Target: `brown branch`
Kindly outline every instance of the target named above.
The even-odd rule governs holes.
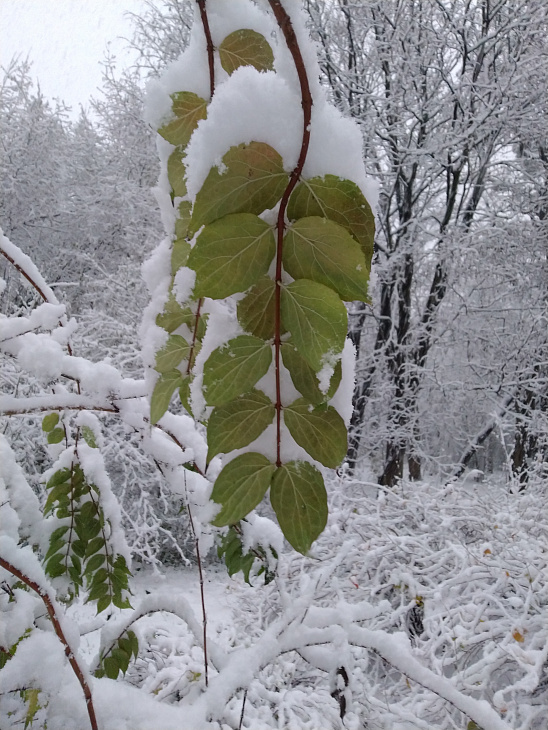
[[[30,588],[37,593],[42,600],[50,617],[54,630],[58,638],[64,647],[65,654],[82,688],[85,697],[88,714],[92,730],[98,730],[98,727],[92,697],[91,690],[82,670],[65,636],[58,618],[53,602],[47,593],[34,581],[29,578],[9,562],[0,557],[0,566],[9,572]]]
[[[310,139],[310,132],[312,109],[313,102],[305,65],[295,33],[289,15],[279,0],[269,0],[272,11],[283,34],[288,48],[293,58],[301,89],[301,102],[303,109],[303,127],[301,148],[297,164],[291,174],[289,182],[281,198],[277,221],[277,240],[275,286],[275,334],[274,341],[275,351],[276,407],[277,456],[276,465],[281,467],[281,414],[282,410],[281,393],[281,299],[283,242],[285,227],[285,214],[290,196],[301,175],[308,151]]]
[[[214,48],[211,35],[206,8],[206,0],[197,0],[206,41],[209,71],[210,87],[210,94],[212,99],[215,89],[214,60]]]
[[[15,261],[4,249],[0,249],[0,252],[32,286],[46,303],[55,304],[59,304],[58,301],[51,302],[48,296],[27,272],[18,264]],[[67,352],[72,356],[73,352],[70,343],[67,341]],[[80,392],[80,383],[77,381],[78,392]],[[59,321],[61,327],[65,326],[63,322]]]

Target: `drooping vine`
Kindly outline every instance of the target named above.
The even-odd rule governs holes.
[[[220,161],[209,169],[199,190],[188,194],[187,153],[202,122],[208,118],[209,102],[189,89],[171,93],[171,115],[159,126],[158,133],[174,147],[165,166],[175,218],[171,247],[171,284],[165,306],[155,321],[168,334],[165,343],[157,352],[154,366],[158,375],[151,402],[151,420],[156,423],[166,411],[177,389],[182,406],[207,426],[208,464],[221,457],[221,469],[213,468],[215,478],[211,499],[221,506],[212,522],[216,527],[237,526],[268,495],[284,535],[296,550],[306,553],[327,522],[327,498],[321,467],[336,468],[346,456],[347,432],[335,398],[348,362],[343,356],[347,331],[346,301],[367,301],[367,284],[373,248],[374,223],[370,207],[358,183],[329,173],[305,178],[304,173],[311,138],[314,134],[313,97],[305,61],[289,13],[278,0],[268,0],[277,25],[277,46],[273,49],[266,37],[252,28],[241,28],[207,43],[210,91],[215,92],[213,52],[226,75],[220,84],[229,84],[245,69],[271,79],[280,53],[291,59],[298,81],[302,125],[296,162],[288,172],[283,155],[260,136],[227,146]],[[222,308],[235,336],[218,339],[218,309]],[[203,22],[206,3],[198,3]],[[205,357],[199,358],[200,347],[207,345]],[[242,565],[250,556],[241,555]]]

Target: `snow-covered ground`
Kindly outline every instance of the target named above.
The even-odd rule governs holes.
[[[208,689],[205,680],[199,572],[194,568],[167,568],[162,577],[146,568],[137,571],[132,582],[134,608],[146,614],[132,625],[139,639],[139,654],[123,678],[92,680],[99,725],[106,730],[229,728],[306,730],[380,728],[511,728],[515,730],[540,730],[546,727],[548,692],[546,677],[548,620],[546,486],[538,483],[522,493],[512,493],[503,477],[479,483],[465,481],[447,486],[423,482],[380,491],[369,482],[332,480],[330,523],[308,559],[289,551],[280,556],[277,579],[265,587],[259,577],[248,587],[239,575],[231,579],[213,558],[206,560],[204,586],[207,617]],[[108,621],[79,603],[68,611],[84,633],[79,649],[91,667],[100,642],[100,623],[105,646],[133,613],[116,610]],[[81,725],[50,712],[47,729],[87,727],[84,703],[75,682],[70,696]],[[44,727],[40,710],[31,727]],[[10,726],[3,711],[2,728]]]

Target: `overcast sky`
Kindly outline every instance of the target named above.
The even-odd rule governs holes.
[[[112,51],[117,57],[119,66],[130,64],[132,56],[123,49],[128,43],[121,38],[131,36],[131,22],[123,13],[127,11],[138,12],[143,6],[143,0],[0,0],[0,64],[5,68],[15,53],[33,61],[32,76],[39,81],[42,92],[49,98],[58,97],[73,107],[73,116],[77,117],[80,103],[85,107],[91,94],[97,96],[97,89],[101,84],[101,64],[108,42]]]

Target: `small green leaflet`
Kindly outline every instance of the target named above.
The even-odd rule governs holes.
[[[266,395],[259,391],[254,390],[222,406],[216,407],[211,414],[207,426],[208,462],[217,454],[229,452],[246,446],[256,439],[272,423],[275,413],[275,406]]]
[[[184,197],[187,192],[185,177],[186,172],[184,164],[182,161],[183,153],[183,147],[177,146],[168,159],[167,168],[168,179],[175,197]]]
[[[342,463],[347,451],[347,432],[342,418],[333,407],[324,405],[315,408],[303,398],[284,408],[283,412],[285,425],[297,443],[304,448],[312,458],[329,468],[336,468]]]
[[[98,448],[95,434],[93,430],[88,426],[84,425],[82,428],[82,435],[84,439],[88,446],[92,448]]]
[[[197,126],[199,121],[206,118],[207,112],[207,102],[202,98],[191,92],[183,92],[172,93],[172,110],[176,118],[159,129],[158,133],[169,142],[174,145],[183,147],[187,145],[193,132]]]
[[[339,360],[336,365],[327,391],[325,394],[320,390],[318,380],[315,372],[306,361],[289,342],[284,342],[281,347],[282,359],[285,366],[289,372],[293,383],[295,387],[307,401],[315,405],[318,405],[332,398],[339,386],[342,375],[341,361]]]
[[[328,515],[327,496],[322,476],[314,466],[306,462],[289,462],[289,463],[278,468],[272,479],[270,494],[270,500],[284,535],[293,548],[302,554],[306,554],[314,540],[319,536],[325,527]]]
[[[190,347],[187,341],[181,335],[170,335],[165,346],[156,353],[156,360],[155,369],[160,373],[166,373],[173,370],[179,366],[184,359],[188,358],[190,351]]]
[[[274,57],[272,49],[264,36],[250,29],[240,29],[228,35],[219,46],[219,54],[222,67],[229,74],[241,66],[251,65],[259,71],[273,70]]]
[[[51,432],[55,427],[59,421],[59,413],[54,412],[45,416],[42,422],[42,430],[45,432]]]
[[[184,238],[178,238],[172,243],[171,266],[173,277],[182,266],[186,265],[191,248],[190,244]],[[180,222],[179,219],[176,224]]]
[[[240,213],[225,216],[204,227],[197,239],[196,243],[189,256],[188,266],[196,272],[196,281],[193,294],[197,297],[207,296],[213,299],[225,298],[237,292],[244,291],[266,273],[275,254],[276,246],[274,235],[271,227],[256,215],[245,213]]]
[[[300,354],[316,372],[320,371],[327,357],[336,358],[342,351],[347,333],[347,313],[344,304],[333,290],[321,284],[300,278],[282,289],[281,298],[282,323],[291,334],[293,343]]]
[[[171,292],[162,313],[157,316],[156,320],[156,324],[170,333],[186,322],[188,314],[176,300]]]
[[[57,444],[64,440],[65,436],[64,428],[55,428],[48,432],[47,440],[48,444]]]
[[[294,190],[289,202],[287,212],[289,220],[294,220],[309,216],[321,216],[329,219],[343,226],[354,236],[361,246],[368,268],[371,262],[375,229],[375,219],[368,202],[356,183],[333,175],[324,176],[302,181]]]
[[[205,363],[203,379],[205,399],[208,405],[224,405],[240,395],[251,390],[260,378],[266,374],[272,359],[272,351],[271,346],[260,339],[255,337],[243,335],[231,340],[223,346],[214,350]]]
[[[172,370],[161,375],[155,385],[151,399],[151,411],[150,416],[151,424],[156,424],[168,409],[174,391],[183,384],[183,375],[177,370]]]
[[[276,471],[276,467],[263,455],[256,453],[248,453],[237,457],[223,468],[215,482],[211,497],[212,500],[222,505],[222,509],[212,522],[214,526],[220,527],[237,523],[259,504],[270,485],[272,474]]]
[[[196,233],[200,227],[227,215],[235,213],[252,213],[258,215],[264,211],[273,208],[281,197],[288,183],[288,175],[284,171],[282,157],[269,144],[258,142],[231,147],[223,158],[223,173],[216,167],[211,169],[201,189],[196,196],[190,228],[190,234]]]
[[[263,277],[255,284],[244,298],[238,304],[237,311],[238,321],[246,332],[265,340],[273,339],[275,332],[275,293],[276,283],[269,277]]]
[[[188,229],[190,221],[192,205],[189,201],[184,200],[179,203],[178,213],[178,217],[175,222],[175,239],[183,239],[187,237]]]
[[[367,301],[368,268],[359,245],[344,227],[325,218],[312,216],[298,219],[286,234],[283,249],[283,264],[286,271],[295,279],[308,279],[330,287],[345,301]]]

